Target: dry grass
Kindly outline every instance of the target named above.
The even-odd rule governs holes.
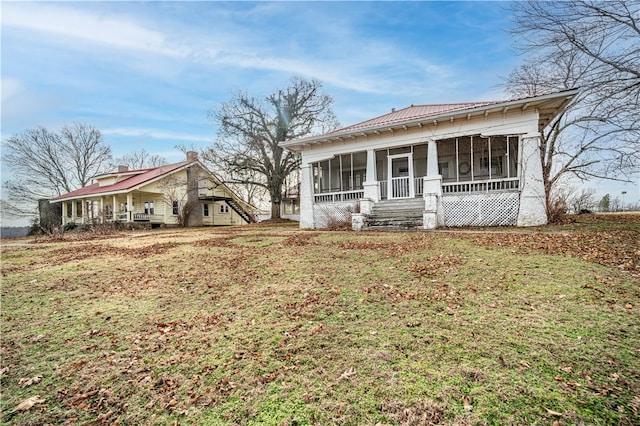
[[[21,425],[65,424],[372,424],[425,425],[456,424],[640,424],[640,280],[638,276],[640,217],[631,221],[585,217],[569,225],[531,230],[502,229],[497,232],[390,233],[312,232],[278,225],[118,234],[94,240],[45,241],[2,248],[2,422]],[[30,409],[13,411],[21,401],[40,396]]]

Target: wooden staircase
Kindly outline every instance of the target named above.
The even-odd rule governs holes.
[[[410,229],[422,227],[423,222],[424,201],[422,197],[418,198],[393,200],[384,200],[377,203],[373,206],[373,211],[367,218],[365,222],[365,229],[374,229],[378,230],[391,229]]]
[[[241,205],[231,198],[225,198],[224,200],[227,205],[228,205],[240,216],[248,223],[254,223],[255,221],[254,217],[244,210]]]

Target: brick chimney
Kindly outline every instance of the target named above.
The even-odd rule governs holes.
[[[186,155],[187,159],[187,161],[197,161],[198,159],[198,153],[195,151],[187,151]]]
[[[127,172],[129,170],[127,165],[119,165],[118,168],[118,172]]]

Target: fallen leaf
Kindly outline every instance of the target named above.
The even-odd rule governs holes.
[[[531,366],[527,361],[523,360],[522,361],[521,359],[520,364],[526,367],[527,368],[531,368]]]
[[[563,414],[556,411],[551,410],[547,408],[545,408],[548,414],[552,415],[553,416],[557,416],[562,417],[563,415]]]
[[[31,385],[39,383],[42,379],[42,376],[35,376],[31,378],[21,378],[19,382],[19,386],[23,388]]]
[[[14,408],[12,412],[25,411],[29,410],[31,408],[36,404],[42,403],[45,402],[45,399],[41,399],[39,395],[37,395],[29,398],[23,401]]]
[[[473,407],[472,405],[472,401],[471,397],[467,396],[463,396],[462,400],[463,402],[463,407],[465,411],[472,411]]]
[[[640,397],[636,396],[635,396],[629,404],[634,413],[634,414],[638,414],[640,407]]]
[[[339,378],[339,380],[345,380],[352,376],[356,374],[356,370],[353,368],[349,368],[343,372]]]
[[[109,412],[101,414],[94,420],[83,424],[82,426],[96,426],[105,423],[106,420],[114,414],[113,410],[109,411]]]

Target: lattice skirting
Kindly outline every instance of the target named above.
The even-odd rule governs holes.
[[[446,195],[442,197],[442,205],[443,209],[445,226],[451,227],[470,226],[513,226],[517,224],[517,220],[519,207],[519,193],[513,192],[514,193],[480,194],[455,195]]]
[[[359,201],[356,200],[351,202],[329,203],[318,203],[313,205],[314,223],[314,228],[324,228],[345,225],[351,227],[351,214],[359,211]]]

